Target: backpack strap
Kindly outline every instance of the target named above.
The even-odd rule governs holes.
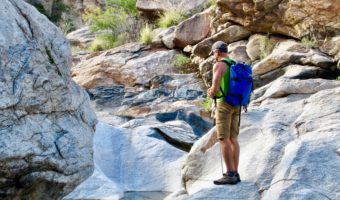
[[[229,73],[229,83],[230,81],[230,68],[234,63],[235,65],[235,62],[229,58],[228,59],[224,59],[217,62],[222,62],[226,64],[227,68],[225,69],[227,70],[226,73]],[[228,95],[224,93],[221,87],[220,86],[220,90],[222,94],[223,95],[217,98],[220,98],[225,97]]]

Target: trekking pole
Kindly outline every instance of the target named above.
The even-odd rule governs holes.
[[[223,175],[223,164],[222,155],[222,151],[221,147],[222,148],[220,144],[219,143],[220,147],[219,149],[220,149],[220,155],[221,165],[222,177]]]

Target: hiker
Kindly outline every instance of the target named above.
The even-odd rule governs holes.
[[[227,167],[227,173],[224,174],[222,169],[223,177],[219,179],[214,181],[214,184],[220,185],[223,184],[235,184],[241,181],[238,173],[238,169],[240,150],[239,144],[237,138],[239,131],[239,121],[240,107],[235,107],[231,105],[224,101],[224,97],[228,92],[229,83],[230,75],[230,64],[232,60],[228,57],[228,53],[227,44],[221,41],[218,41],[213,44],[211,51],[216,61],[213,67],[213,77],[212,86],[208,89],[207,93],[210,98],[215,98],[217,103],[215,112],[216,124],[217,135],[222,153],[224,161]]]

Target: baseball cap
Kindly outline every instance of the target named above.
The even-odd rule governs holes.
[[[214,50],[218,49],[219,51],[223,52],[227,52],[227,44],[224,42],[222,41],[218,41],[214,43],[211,48],[211,53],[210,51],[209,55],[212,55]]]

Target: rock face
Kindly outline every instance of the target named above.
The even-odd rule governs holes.
[[[161,0],[157,1],[151,0],[137,0],[137,5],[136,5],[139,10],[147,13],[153,15],[159,12],[167,11],[171,10],[175,10],[182,13],[186,14],[202,10],[206,1],[207,0],[199,0],[195,1],[187,0]]]
[[[176,46],[183,48],[187,46],[188,45],[193,45],[207,37],[210,32],[210,24],[211,18],[209,12],[206,12],[195,15],[179,24],[176,28],[174,41]]]
[[[123,191],[116,183],[111,180],[100,170],[98,166],[96,166],[94,171],[91,177],[90,177],[83,182],[72,192],[66,196],[63,200],[85,199],[107,199],[116,200],[121,199],[124,195]]]
[[[6,199],[59,199],[72,190],[81,182],[91,175],[93,170],[92,149],[92,140],[96,122],[96,116],[90,108],[88,95],[70,78],[70,72],[71,60],[69,44],[60,31],[42,15],[31,6],[21,0],[4,0],[0,5],[0,69],[1,73],[0,78],[0,164],[1,179],[0,184],[0,197]]]
[[[99,55],[80,63],[72,69],[72,75],[75,81],[87,89],[102,86],[110,86],[116,84],[131,86],[148,84],[146,83],[155,76],[167,73],[171,73],[173,69],[171,64],[177,53],[175,50],[167,51],[158,51],[153,54],[146,51],[148,48],[137,43],[132,43],[112,50],[107,51]]]
[[[340,5],[338,0],[308,1],[296,1],[262,0],[258,1],[246,0],[216,0],[221,10],[221,15],[215,19],[218,20],[226,19],[237,23],[254,32],[267,32],[284,34],[296,38],[300,38],[304,36],[311,36],[322,39],[329,37],[333,37],[340,34],[340,16],[336,13],[340,13]]]
[[[200,57],[204,58],[208,57],[210,50],[211,52],[211,47],[213,43],[220,40],[225,42],[228,43],[237,42],[235,41],[241,40],[250,36],[250,32],[248,30],[241,26],[237,25],[233,25],[229,27],[204,40],[194,46],[193,50],[193,54]]]
[[[290,41],[286,41],[279,43],[279,44],[270,55],[255,65],[254,64],[253,71],[254,75],[263,74],[283,66],[289,63],[309,65],[312,65],[324,68],[334,67],[334,62],[332,58],[319,51],[311,49],[293,40],[288,40]]]
[[[73,192],[64,199],[118,199],[123,197],[123,191],[175,191],[181,188],[181,168],[185,159],[186,152],[177,149],[165,142],[156,131],[147,126],[140,125],[134,129],[120,128],[115,128],[103,123],[98,123],[94,141],[94,159],[96,167],[95,174],[84,182]]]
[[[192,105],[191,101],[202,101],[205,89],[202,81],[198,79],[194,73],[188,74],[180,74],[177,68],[172,64],[180,52],[173,50],[160,49],[155,52],[147,47],[135,43],[131,43],[111,50],[106,51],[85,60],[80,63],[72,69],[72,75],[75,81],[87,89],[97,108],[107,108],[111,110],[115,110],[115,115],[119,115],[133,117],[144,117],[148,115],[153,115],[165,113],[174,118],[181,113],[187,113],[189,118],[185,121],[189,122],[191,113],[195,113],[194,115],[200,116],[202,108]],[[204,129],[199,128],[201,134]]]
[[[70,33],[66,36],[69,41],[70,41],[71,45],[82,48],[86,48],[90,46],[90,45],[95,39],[95,34],[91,32],[89,27],[87,26],[77,30]]]
[[[248,199],[303,199],[307,198],[316,199],[334,199],[338,198],[337,181],[340,174],[336,167],[340,164],[338,157],[337,150],[340,144],[339,125],[340,112],[339,108],[340,86],[339,81],[330,81],[328,86],[316,87],[314,83],[319,80],[308,79],[309,84],[295,83],[302,86],[291,90],[280,96],[259,95],[251,107],[249,112],[242,115],[241,130],[239,139],[241,147],[241,153],[239,170],[242,182],[232,187],[224,187],[214,186],[212,181],[221,176],[220,155],[214,128],[196,143],[189,154],[183,170],[183,180],[187,193],[181,191],[168,197],[167,199],[201,199],[207,197],[217,199],[222,197]],[[268,89],[277,88],[282,91],[287,82],[279,87],[273,83]],[[235,196],[235,191],[242,191]],[[333,99],[331,103],[326,99]],[[255,93],[261,92],[259,88]]]

